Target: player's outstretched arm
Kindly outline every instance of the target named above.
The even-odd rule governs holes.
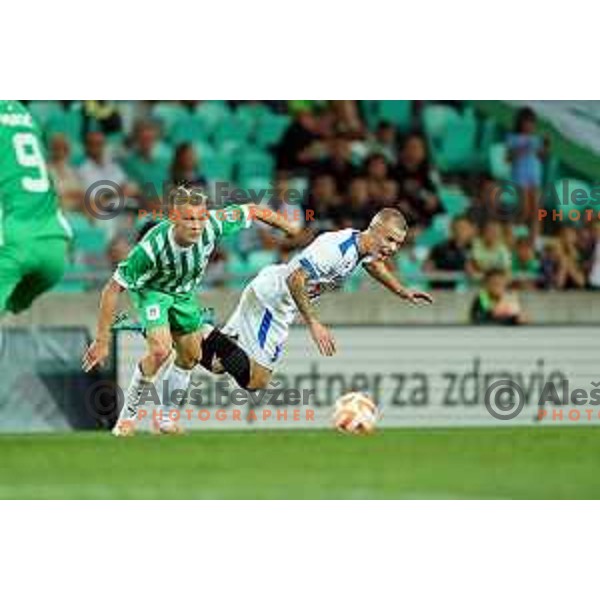
[[[302,231],[298,225],[291,222],[282,215],[268,207],[262,207],[255,204],[248,204],[251,217],[264,223],[281,230],[286,233],[290,237],[295,237]]]
[[[382,261],[378,260],[363,264],[368,274],[395,294],[402,298],[414,304],[420,304],[425,303],[429,304],[433,303],[433,297],[426,292],[418,290],[414,290],[406,288],[400,283]]]
[[[317,317],[316,311],[313,305],[310,301],[306,288],[306,272],[301,268],[299,268],[287,277],[287,284],[293,299],[309,330],[314,341],[322,355],[329,356],[335,354],[336,350],[335,341],[329,329],[320,323]]]
[[[83,357],[82,363],[82,367],[85,372],[88,372],[96,366],[103,363],[109,355],[109,348],[111,333],[111,327],[118,302],[119,294],[125,289],[117,283],[113,278],[105,286],[101,295],[99,314],[95,339],[86,351]]]

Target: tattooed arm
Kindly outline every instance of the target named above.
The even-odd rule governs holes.
[[[306,287],[307,273],[301,268],[297,268],[287,279],[287,284],[293,299],[309,330],[311,335],[321,354],[327,356],[333,355],[336,351],[335,341],[329,329],[319,322],[314,305],[310,302]]]

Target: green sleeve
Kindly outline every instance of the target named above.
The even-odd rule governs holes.
[[[221,209],[209,211],[210,220],[213,226],[220,236],[227,237],[235,234],[244,229],[250,227],[252,220],[248,205],[229,205]]]
[[[119,263],[113,277],[122,287],[135,291],[143,287],[144,283],[148,281],[155,271],[155,266],[153,261],[140,244],[138,244],[133,249],[128,256],[126,260]]]

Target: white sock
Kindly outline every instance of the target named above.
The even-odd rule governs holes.
[[[169,398],[172,398],[175,390],[183,390],[187,393],[191,377],[192,369],[184,369],[173,363],[171,367],[166,374],[165,378],[168,384]],[[177,403],[168,401],[168,399],[162,397],[161,392],[162,412],[162,422],[169,422],[169,411],[176,410],[181,411],[185,402],[185,398],[183,401],[179,400],[180,395],[179,393]]]
[[[137,415],[138,404],[141,395],[145,387],[152,382],[144,376],[138,363],[135,368],[128,388],[125,397],[125,401],[120,413],[119,419],[134,419]]]

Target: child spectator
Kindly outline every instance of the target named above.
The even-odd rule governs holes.
[[[494,269],[486,273],[482,288],[475,298],[471,306],[470,319],[473,324],[517,325],[526,323],[528,319],[521,307],[516,293],[508,291],[508,278],[506,273],[499,269]]]
[[[549,149],[549,140],[536,134],[537,119],[534,111],[526,107],[517,112],[514,130],[507,138],[508,159],[511,164],[511,174],[513,182],[520,188],[523,202],[523,216],[526,223],[531,224],[533,237],[538,235],[540,223],[537,217],[538,200],[542,181],[542,161],[545,157]]]

